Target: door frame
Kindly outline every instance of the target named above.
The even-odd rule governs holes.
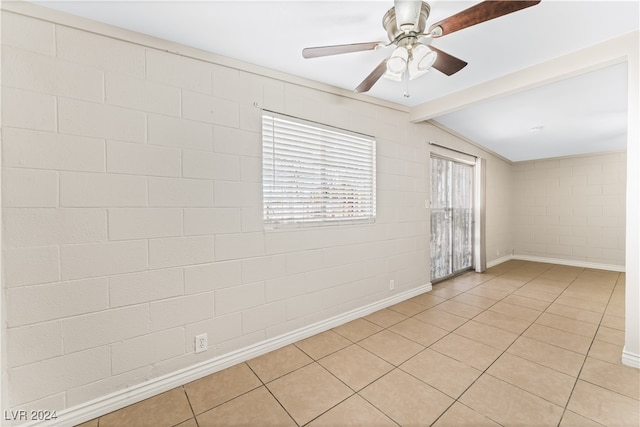
[[[429,180],[431,180],[431,157],[437,157],[452,161],[469,165],[473,167],[473,218],[472,223],[473,227],[472,236],[472,263],[471,267],[438,279],[432,280],[431,283],[436,283],[467,272],[472,271],[480,273],[486,270],[486,206],[486,159],[461,151],[443,146],[433,142],[429,142],[430,147],[429,158]],[[429,185],[429,196],[428,205],[430,209],[430,219],[431,217],[431,185]],[[431,265],[431,250],[429,253],[429,265]],[[429,268],[429,276],[431,281],[431,274]]]

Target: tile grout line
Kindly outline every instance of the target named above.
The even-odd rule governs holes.
[[[258,378],[262,385],[267,391],[274,399],[296,425],[301,426],[298,423],[284,406],[277,398],[272,392],[267,385],[247,362],[244,362],[255,376]],[[310,363],[291,371],[294,372],[305,367],[310,365]],[[271,380],[270,382],[272,382],[279,378],[282,378],[284,375]]]
[[[615,283],[611,290],[606,306],[595,333],[594,334],[586,354],[583,362],[579,370],[575,381],[564,408],[562,416],[560,422],[561,422],[565,415],[568,409],[569,403],[575,391],[576,386],[580,380],[580,376],[583,370],[589,356],[588,354],[592,347],[602,323],[606,309],[611,301],[612,296],[615,288]],[[598,422],[587,416],[582,414],[577,414],[588,419],[592,421]],[[616,280],[616,284],[619,279],[621,273],[618,273],[618,276]],[[604,387],[594,384],[596,386],[604,388]]]
[[[487,372],[496,361],[504,355],[511,346],[517,339],[521,337],[528,328],[528,327],[520,333],[509,346],[507,346],[493,362],[482,371],[478,377],[469,384],[457,397],[449,408],[440,414],[438,418],[435,422],[443,416],[450,407],[457,403],[461,404],[467,407],[482,416],[496,423],[496,424],[503,425],[496,420],[495,420],[484,414],[479,413],[474,409],[466,405],[460,400],[471,387],[484,375],[488,375],[500,381],[503,381],[508,384],[512,386],[520,389],[535,396],[538,396],[515,385],[495,377]],[[503,301],[504,299],[513,294],[516,290],[521,288],[527,284],[540,276],[550,269],[549,267],[548,269],[541,273],[540,273],[529,280],[525,282],[520,286],[512,291],[507,295],[482,311],[483,312],[469,319],[449,333],[448,335],[466,324],[474,318],[487,311],[492,307],[498,303]],[[431,349],[447,357],[451,357],[439,352],[435,349]],[[476,286],[468,290],[473,289],[478,286],[482,285],[484,283],[481,283]],[[472,339],[470,340],[477,342],[481,344],[488,345]],[[496,278],[501,276],[503,274],[507,273],[508,271],[496,276]],[[469,291],[465,291],[461,294],[464,294]],[[457,361],[461,363],[466,364],[461,361]],[[530,327],[535,321],[528,326]],[[539,316],[542,315],[542,311]],[[486,326],[492,326],[491,324]],[[512,317],[511,315],[507,317]],[[506,332],[511,332],[510,330]],[[443,339],[444,337],[440,338]]]
[[[460,402],[459,399],[486,371],[491,365],[484,370],[466,389],[456,398],[450,396],[446,393],[425,382],[421,379],[414,376],[413,374],[402,369],[400,366],[404,364],[410,360],[416,357],[416,356],[424,351],[423,349],[398,365],[396,366],[392,364],[395,367],[391,370],[383,375],[384,377],[395,370],[399,370],[426,385],[441,393],[450,398],[454,401],[443,411],[440,414],[433,422],[432,424],[437,422],[455,403],[459,403],[465,406],[464,403]],[[422,313],[427,310],[434,308],[448,301],[450,301],[460,295],[464,294],[468,291],[489,281],[497,277],[500,277],[500,275],[493,277],[484,282],[481,282],[466,291],[462,291],[461,293],[445,299],[437,304],[433,306],[427,308],[411,316],[406,316],[406,318],[398,322],[392,324],[384,328],[383,330],[387,330],[390,332],[395,333],[394,331],[390,330],[390,328],[408,319],[410,319]],[[397,334],[404,338],[409,340],[422,346],[429,350],[431,346],[436,343],[448,336],[456,330],[466,324],[474,318],[488,310],[488,309],[513,293],[513,291],[500,300],[496,300],[496,303],[493,304],[485,309],[481,312],[471,318],[469,318],[463,323],[451,331],[447,330],[447,334],[440,338],[435,341],[428,346],[424,346],[424,345],[400,334]],[[373,403],[368,401],[364,396],[360,396],[364,399],[377,409],[383,413],[382,409],[377,407]],[[430,349],[446,357],[451,357],[442,353],[441,353],[434,349]],[[431,326],[436,327],[440,329],[444,329],[426,322],[421,322]],[[396,311],[389,307],[388,309],[400,314],[404,315],[405,314]],[[365,348],[365,350],[370,352],[373,356],[380,357],[376,355]],[[507,351],[505,349],[498,358]],[[528,282],[523,283],[518,289],[523,286]],[[371,384],[379,379],[379,378],[370,383],[367,387]],[[541,275],[539,275],[528,281],[530,281]],[[496,420],[491,420],[499,424]],[[492,419],[491,418],[484,416],[488,419]],[[465,364],[460,361],[457,362]],[[382,332],[381,330],[376,333]],[[487,344],[481,343],[479,343],[485,345]],[[455,361],[456,359],[451,358]],[[469,303],[465,305],[470,305]],[[458,302],[464,304],[464,303]],[[452,314],[452,313],[446,312]]]
[[[184,385],[182,385],[181,388],[183,391],[185,395],[190,408],[197,427],[199,427],[199,425],[195,412],[191,403],[190,400],[189,396],[186,389]]]
[[[575,282],[586,269],[582,269],[582,271],[570,282],[568,286],[566,286],[562,292],[543,310],[540,313],[533,322],[531,322],[529,326],[518,335],[518,338],[516,338],[498,357],[482,372],[478,378],[471,383],[460,395],[459,397],[455,399],[455,402],[458,402],[464,405],[464,403],[459,401],[459,398],[463,396],[472,385],[475,384],[480,377],[485,374],[495,378],[501,381],[504,381],[499,378],[494,377],[494,376],[487,372],[490,368],[502,355],[506,353],[508,349],[512,346],[515,341],[519,338],[523,336],[523,335],[546,311],[564,292],[567,289],[571,286],[571,284]],[[507,298],[509,296],[514,294],[512,293],[521,288],[532,281],[541,276],[544,272],[548,271],[552,268],[551,267],[546,270],[535,276],[513,291],[508,295],[504,297],[495,303],[500,302]],[[571,396],[573,392],[573,388],[572,391],[567,399],[567,403],[562,407],[563,411],[560,419],[559,422],[560,423],[567,409],[566,409],[570,400]],[[528,393],[530,393],[536,396],[538,396],[536,394],[522,388],[514,384],[505,381],[507,383]],[[479,314],[470,319],[466,322],[462,324],[452,331],[450,332],[451,334],[474,318],[480,315],[482,313],[479,313]],[[576,379],[574,383],[574,387],[575,389],[575,384],[577,384],[582,367],[581,368]],[[548,402],[559,407],[561,406],[557,405],[557,404],[539,396],[538,397],[539,397]],[[583,367],[586,362],[586,358],[588,357],[588,351],[587,349],[587,354],[585,354],[585,358],[583,362]],[[613,294],[613,288],[612,288],[608,304],[607,302],[607,307],[611,299],[611,295]],[[483,313],[488,310],[495,304],[491,306],[486,308],[483,312]],[[447,301],[454,298],[458,296],[457,294],[456,296],[449,298]],[[592,344],[595,339],[595,333],[592,339]],[[538,364],[539,363],[532,361],[528,361],[530,362]],[[465,291],[461,294],[464,294],[469,291]],[[436,349],[432,349],[433,351],[437,351]],[[479,342],[482,344],[487,345],[487,344]],[[483,283],[476,285],[479,286]],[[444,413],[444,411],[441,415],[441,417]],[[499,276],[501,275],[497,276],[495,277],[501,277]],[[469,290],[470,290],[474,288],[470,288]],[[565,332],[569,332],[567,331],[562,331]],[[528,308],[530,307],[526,307],[524,308]],[[443,353],[437,352],[441,354]],[[448,357],[450,356],[444,355]],[[444,337],[440,338],[443,339]],[[478,342],[480,341],[475,341]],[[563,347],[558,347],[561,348]],[[567,350],[569,349],[564,349]],[[527,360],[529,359],[524,359]],[[539,365],[542,366],[544,365]],[[551,369],[553,368],[548,368]],[[494,421],[496,420],[491,420]]]

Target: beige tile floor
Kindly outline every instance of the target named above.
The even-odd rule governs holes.
[[[624,335],[624,275],[619,273],[512,260],[480,274],[469,273],[435,285],[432,291],[317,335],[88,422],[82,426],[302,426],[500,426],[636,426],[640,424],[640,371],[620,364]]]

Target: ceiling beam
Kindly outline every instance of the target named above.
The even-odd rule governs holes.
[[[636,47],[640,32],[636,31],[625,35],[563,56],[454,93],[425,103],[414,107],[410,111],[410,121],[414,123],[421,122],[468,107],[474,104],[502,97],[551,83],[601,68],[627,61],[628,57]]]

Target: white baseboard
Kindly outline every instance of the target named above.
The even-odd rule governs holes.
[[[142,383],[58,412],[58,416],[54,424],[46,422],[35,422],[26,425],[31,426],[74,426],[135,403],[242,362],[269,352],[348,322],[429,291],[433,288],[429,282],[428,284],[400,293],[376,302],[287,333],[226,354],[209,360]]]
[[[487,268],[490,268],[497,265],[501,264],[510,260],[514,258],[513,257],[512,255],[508,255],[503,257],[487,262]]]
[[[636,368],[640,368],[640,355],[638,354],[627,351],[625,346],[623,350],[622,357],[622,363],[625,365],[630,366]]]
[[[510,255],[496,259],[487,263],[488,268],[505,262],[511,260],[518,260],[554,264],[578,267],[593,269],[604,270],[619,272],[625,272],[625,266],[609,264],[594,263],[590,262],[575,260],[571,260],[524,255],[513,254],[515,255]]]

